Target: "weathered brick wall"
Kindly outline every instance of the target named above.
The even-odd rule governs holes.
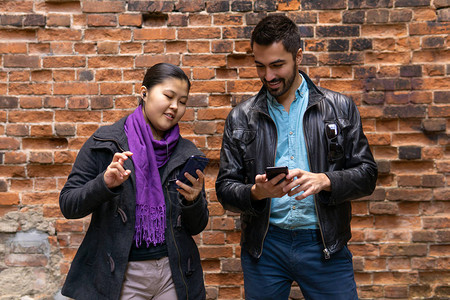
[[[269,12],[284,13],[297,22],[304,37],[304,59],[302,67],[319,85],[350,95],[357,104],[380,171],[378,186],[373,195],[353,203],[353,236],[350,247],[354,254],[354,264],[360,297],[364,299],[399,298],[445,298],[450,294],[449,259],[450,255],[449,122],[450,55],[449,50],[450,0],[366,0],[146,1],[9,0],[0,3],[0,299],[17,299],[21,296],[52,299],[58,292],[90,220],[65,220],[59,211],[58,196],[81,145],[99,126],[116,121],[136,107],[138,90],[146,68],[157,62],[170,62],[181,66],[192,79],[190,106],[181,124],[183,135],[193,140],[213,161],[207,169],[207,187],[211,217],[207,229],[196,238],[202,256],[209,299],[243,299],[243,278],[240,270],[239,219],[236,214],[225,212],[217,201],[214,190],[224,120],[232,106],[261,88],[253,64],[248,40],[254,24]],[[292,298],[301,298],[298,288],[293,289]]]

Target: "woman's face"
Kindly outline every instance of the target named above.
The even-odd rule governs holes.
[[[143,105],[143,111],[146,121],[151,127],[153,135],[156,140],[161,140],[164,136],[165,132],[177,124],[184,114],[186,110],[186,105],[188,98],[188,84],[186,81],[176,78],[168,78],[161,83],[154,86],[149,90],[144,86],[141,87],[141,96],[144,102]]]

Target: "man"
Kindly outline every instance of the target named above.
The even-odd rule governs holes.
[[[350,200],[371,194],[376,186],[377,168],[363,132],[359,113],[354,103],[347,97],[335,92],[315,86],[306,74],[297,70],[302,60],[299,29],[289,18],[279,15],[270,15],[259,22],[252,34],[251,41],[257,72],[264,86],[257,95],[238,105],[231,111],[226,121],[220,160],[220,168],[216,184],[217,196],[224,208],[241,214],[242,233],[241,238],[242,251],[241,255],[246,299],[288,299],[292,282],[297,281],[306,299],[357,299],[351,255],[346,245],[351,236],[350,224],[351,216]],[[266,179],[265,168],[271,166],[289,166],[288,175],[281,174],[270,180]]]

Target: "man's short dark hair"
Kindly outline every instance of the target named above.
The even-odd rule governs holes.
[[[279,42],[281,41],[285,49],[293,55],[294,61],[296,56],[296,55],[301,46],[300,32],[296,24],[286,16],[277,14],[273,14],[264,18],[257,24],[252,33],[251,38],[251,48],[253,49],[254,42],[259,45],[269,46],[275,42]]]

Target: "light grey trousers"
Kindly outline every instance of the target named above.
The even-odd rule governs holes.
[[[158,260],[134,261],[129,262],[126,271],[121,294],[121,300],[135,299],[138,300],[146,300],[150,299],[157,300],[176,300],[177,298],[175,287],[172,278],[168,257],[164,257]]]

